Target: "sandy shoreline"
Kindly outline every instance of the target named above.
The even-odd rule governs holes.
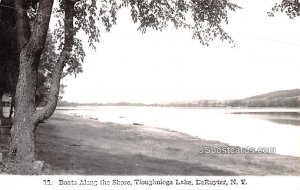
[[[296,157],[268,154],[199,154],[199,147],[207,146],[214,147],[224,147],[228,145],[219,142],[203,140],[189,135],[167,129],[163,129],[144,126],[124,125],[109,123],[102,123],[97,121],[60,114],[54,114],[50,120],[46,123],[41,125],[37,130],[37,141],[38,159],[43,160],[51,166],[51,170],[46,174],[67,174],[90,175],[300,175],[300,158]],[[8,133],[7,129],[1,129],[0,151],[6,153],[7,149]]]

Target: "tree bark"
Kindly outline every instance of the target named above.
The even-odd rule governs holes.
[[[12,141],[11,148],[13,148],[12,152],[15,153],[15,157],[17,161],[23,161],[30,162],[35,160],[35,140],[34,136],[35,124],[31,117],[35,111],[34,102],[35,94],[36,74],[35,69],[31,67],[33,67],[32,62],[33,62],[32,57],[28,56],[21,52],[20,61],[20,74],[17,87],[16,94],[17,94],[16,99],[16,110],[14,123],[11,131]]]
[[[3,117],[3,107],[2,98],[4,93],[1,91],[0,92],[0,118]]]

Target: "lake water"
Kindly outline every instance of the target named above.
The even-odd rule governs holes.
[[[128,124],[139,123],[144,125],[162,128],[166,128],[186,133],[203,139],[223,142],[234,146],[251,147],[275,147],[278,154],[297,156],[300,157],[300,108],[291,109],[287,108],[263,108],[259,109],[223,108],[182,108],[160,107],[144,107],[122,106],[93,106],[91,107],[82,106],[71,108],[58,108],[57,112],[89,118],[96,118],[102,122],[111,122],[123,124]]]

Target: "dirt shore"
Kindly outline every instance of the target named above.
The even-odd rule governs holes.
[[[144,126],[128,125],[123,125],[111,123],[103,123],[88,119],[59,114],[55,113],[47,123],[40,125],[37,130],[37,143],[38,159],[44,161],[52,167],[47,174],[66,174],[89,175],[300,175],[300,158],[296,157],[268,154],[199,154],[199,147],[207,146],[212,147],[224,147],[228,145],[219,142],[203,140],[189,135],[174,131],[163,129]],[[1,129],[0,138],[0,151],[6,156],[9,138],[9,129]]]

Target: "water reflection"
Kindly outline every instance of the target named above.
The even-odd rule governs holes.
[[[275,123],[282,124],[297,126],[300,126],[300,113],[298,112],[234,112],[231,114],[242,114],[254,117],[260,119],[267,120]]]

